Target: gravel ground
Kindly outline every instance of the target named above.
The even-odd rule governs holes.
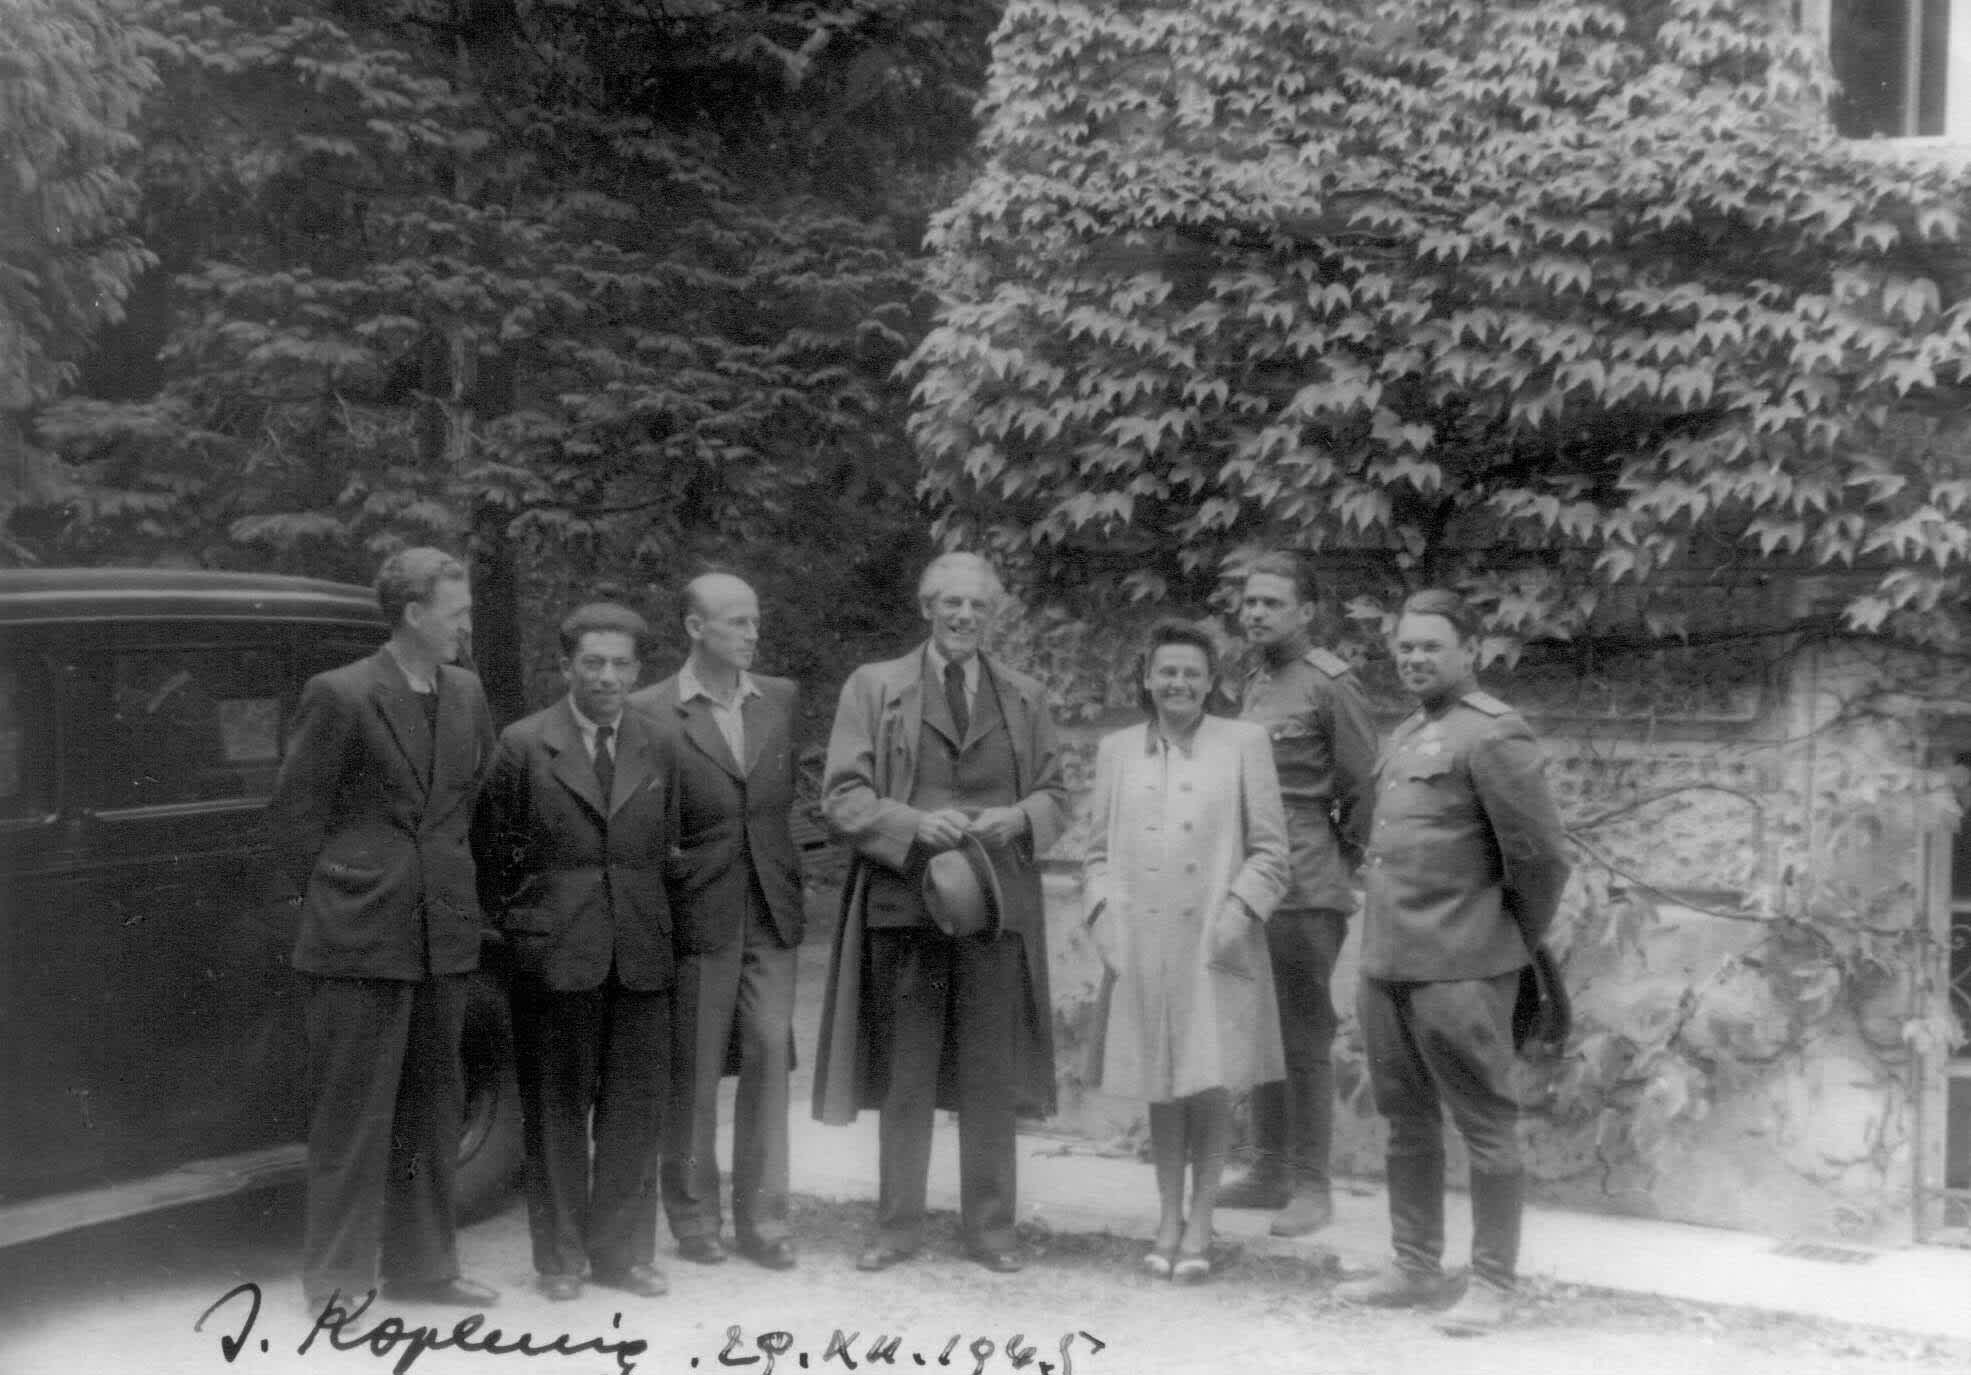
[[[517,1209],[465,1232],[461,1249],[472,1274],[506,1291],[469,1344],[585,1346],[577,1355],[418,1348],[374,1311],[342,1329],[311,1332],[294,1273],[296,1193],[279,1191],[53,1240],[0,1255],[0,1371],[8,1375],[270,1375],[339,1371],[561,1375],[737,1369],[755,1375],[808,1371],[923,1370],[928,1375],[1105,1375],[1228,1370],[1318,1372],[1323,1375],[1422,1370],[1444,1375],[1806,1375],[1971,1370],[1971,1347],[1882,1331],[1554,1286],[1530,1288],[1513,1329],[1478,1340],[1441,1337],[1417,1314],[1354,1311],[1332,1299],[1333,1271],[1305,1259],[1226,1252],[1213,1282],[1192,1289],[1138,1274],[1140,1241],[1029,1231],[1030,1265],[1016,1276],[991,1275],[958,1256],[953,1219],[939,1216],[923,1255],[884,1274],[863,1275],[852,1264],[870,1213],[866,1204],[796,1201],[802,1265],[773,1274],[736,1259],[716,1268],[666,1261],[673,1293],[646,1301],[591,1287],[577,1302],[552,1305],[531,1290],[524,1215]],[[401,1324],[447,1338],[459,1312],[407,1307]],[[260,1286],[260,1312],[244,1333],[251,1294],[242,1285]],[[231,1291],[233,1295],[196,1331],[199,1315]],[[220,1338],[245,1338],[231,1353]]]

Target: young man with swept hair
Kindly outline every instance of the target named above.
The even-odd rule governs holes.
[[[1244,570],[1239,619],[1251,652],[1243,688],[1241,717],[1268,729],[1286,812],[1291,861],[1289,890],[1266,929],[1285,1058],[1286,1078],[1255,1087],[1250,1102],[1256,1160],[1250,1173],[1227,1187],[1221,1201],[1227,1206],[1277,1209],[1269,1229],[1277,1236],[1299,1236],[1318,1230],[1333,1218],[1329,1162],[1335,1109],[1331,1048],[1338,1021],[1330,985],[1354,903],[1353,874],[1366,837],[1376,736],[1362,689],[1348,662],[1311,639],[1319,588],[1309,563],[1296,553],[1274,552],[1257,557]]]
[[[412,547],[387,559],[375,580],[378,602],[391,628],[388,643],[370,657],[312,678],[303,689],[267,814],[277,853],[300,896],[300,926],[292,963],[306,981],[311,1101],[302,1283],[307,1303],[318,1311],[334,1300],[353,1310],[381,1278],[385,1297],[480,1307],[496,1302],[497,1292],[459,1276],[452,1192],[465,1093],[459,1055],[469,975],[479,963],[482,929],[469,824],[495,744],[490,713],[477,676],[455,665],[469,638],[472,600],[465,567],[439,549]]]

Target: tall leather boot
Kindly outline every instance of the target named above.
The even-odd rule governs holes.
[[[1249,1099],[1249,1115],[1254,1156],[1252,1165],[1241,1175],[1225,1182],[1218,1193],[1218,1207],[1275,1210],[1286,1207],[1291,1197],[1284,1155],[1287,1125],[1284,1082],[1275,1081],[1254,1086]]]
[[[1440,1302],[1445,1293],[1441,1264],[1444,1235],[1444,1160],[1442,1154],[1388,1157],[1385,1164],[1395,1262],[1373,1277],[1336,1286],[1336,1298],[1373,1307],[1425,1307]]]
[[[1508,1320],[1512,1293],[1515,1287],[1523,1205],[1523,1176],[1519,1174],[1487,1174],[1472,1170],[1470,1184],[1474,1234],[1470,1278],[1463,1297],[1436,1321],[1439,1329],[1451,1335],[1477,1335],[1497,1329]]]
[[[1333,1220],[1333,1208],[1330,1178],[1330,1160],[1334,1112],[1334,1077],[1330,1059],[1305,1067],[1291,1087],[1293,1095],[1287,1127],[1289,1202],[1269,1223],[1269,1232],[1274,1236],[1297,1237],[1320,1230]]]

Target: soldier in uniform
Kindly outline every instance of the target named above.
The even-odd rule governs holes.
[[[1347,661],[1310,641],[1319,585],[1304,558],[1284,552],[1265,554],[1247,566],[1239,620],[1254,654],[1244,686],[1242,718],[1268,729],[1286,811],[1291,861],[1290,890],[1266,928],[1286,1066],[1286,1078],[1259,1086],[1252,1094],[1253,1168],[1223,1192],[1224,1206],[1279,1209],[1269,1228],[1275,1236],[1300,1236],[1324,1227],[1333,1217],[1329,1168],[1334,1099],[1331,1047],[1338,1021],[1330,983],[1354,901],[1350,878],[1365,838],[1376,737],[1362,690]]]
[[[1376,1106],[1389,1125],[1386,1167],[1395,1263],[1374,1277],[1338,1287],[1344,1300],[1386,1307],[1433,1305],[1442,1293],[1444,1158],[1442,1115],[1448,1110],[1468,1149],[1474,1232],[1470,1282],[1458,1303],[1437,1322],[1447,1332],[1472,1335],[1504,1322],[1515,1280],[1522,1209],[1516,1104],[1508,1080],[1513,1058],[1512,1016],[1520,971],[1555,915],[1569,869],[1561,826],[1543,776],[1542,751],[1526,722],[1503,702],[1475,688],[1475,621],[1462,599],[1446,590],[1427,590],[1406,599],[1391,647],[1401,679],[1420,707],[1393,732],[1377,764],[1373,822],[1364,869],[1365,900],[1359,1009]]]

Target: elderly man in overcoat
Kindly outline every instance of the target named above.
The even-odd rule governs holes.
[[[1052,1113],[1055,1101],[1047,950],[1037,857],[1056,839],[1065,822],[1065,788],[1043,686],[981,653],[981,638],[1005,595],[992,567],[976,555],[951,552],[931,562],[919,582],[919,605],[930,627],[929,641],[898,659],[858,667],[842,690],[828,748],[822,810],[831,829],[855,854],[826,984],[815,1088],[816,1117],[844,1124],[863,1106],[881,1109],[879,1195],[875,1234],[857,1259],[859,1268],[879,1271],[911,1256],[921,1246],[934,1110],[955,1107],[959,1118],[961,1227],[968,1256],[995,1272],[1017,1270],[1015,1121],[1019,1112]],[[948,935],[934,923],[922,895],[923,870],[933,856],[959,846],[968,833],[983,842],[998,878],[1000,921],[973,935]]]

